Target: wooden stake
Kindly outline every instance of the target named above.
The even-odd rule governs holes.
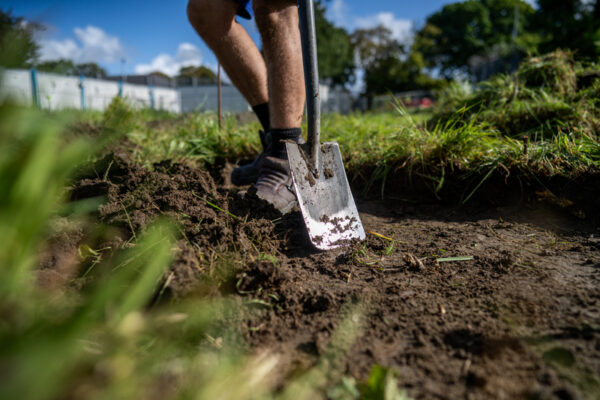
[[[222,98],[221,77],[221,66],[219,62],[218,67],[218,72],[217,76],[218,82],[218,126],[220,130],[222,127]]]

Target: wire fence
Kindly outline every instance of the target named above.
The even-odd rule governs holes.
[[[60,75],[32,70],[19,70],[9,69],[1,72],[0,100],[12,99],[18,103],[32,105],[49,110],[72,109],[93,110],[104,111],[116,96],[121,96],[134,106],[141,108],[145,107],[177,113],[184,113],[198,111],[218,111],[217,84],[177,87],[177,88],[125,83],[119,81]],[[323,85],[320,90],[323,112],[347,113],[351,111],[354,103],[351,94],[342,89],[333,89]],[[234,86],[225,84],[222,88],[222,110],[227,113],[237,113],[251,110],[250,106],[242,95]]]

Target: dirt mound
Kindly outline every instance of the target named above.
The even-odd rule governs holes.
[[[178,222],[183,237],[177,259],[165,279],[166,292],[179,297],[202,289],[233,297],[252,311],[240,328],[250,351],[266,348],[282,355],[281,380],[313,365],[328,345],[344,307],[355,302],[364,305],[366,323],[348,355],[343,372],[363,380],[375,363],[399,370],[401,384],[414,399],[495,398],[591,398],[599,387],[600,363],[600,293],[599,284],[600,249],[595,225],[563,210],[532,201],[524,207],[482,206],[465,209],[407,201],[357,201],[365,229],[370,232],[367,240],[352,247],[324,253],[307,250],[301,217],[297,212],[283,218],[248,192],[243,196],[216,184],[208,173],[186,165],[161,162],[149,170],[132,165],[126,158],[113,155],[96,164],[97,176],[80,180],[73,189],[73,199],[103,196],[107,199],[97,212],[102,222],[119,228],[123,241],[136,240],[132,232],[142,228],[159,215],[166,215]]]
[[[151,170],[132,164],[125,155],[110,154],[98,162],[94,168],[98,176],[93,178],[84,178],[77,182],[72,191],[72,199],[77,200],[86,198],[103,196],[107,199],[98,209],[99,220],[107,224],[121,228],[121,241],[135,240],[135,232],[142,230],[159,216],[167,217],[176,222],[184,239],[179,243],[180,252],[172,269],[168,287],[173,293],[181,294],[190,290],[203,280],[205,274],[213,270],[220,255],[235,253],[243,256],[255,251],[278,255],[283,243],[275,237],[276,226],[273,221],[281,215],[266,203],[250,194],[244,199],[237,193],[217,188],[213,178],[206,172],[190,166],[168,162],[156,163]]]

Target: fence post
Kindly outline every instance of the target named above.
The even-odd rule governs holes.
[[[147,87],[149,87],[150,108],[154,110],[155,108],[154,90],[154,88],[152,84],[151,84]]]
[[[35,68],[34,68],[30,70],[32,97],[32,99],[33,105],[38,108],[41,108],[40,100],[39,95],[39,90],[37,76],[37,72]]]
[[[221,65],[219,62],[218,67],[218,72],[217,76],[218,84],[218,125],[220,131],[222,128],[222,90],[221,69]]]
[[[84,110],[86,109],[85,94],[85,88],[84,83],[85,77],[82,75],[80,75],[79,78],[80,97],[80,101],[81,109]]]

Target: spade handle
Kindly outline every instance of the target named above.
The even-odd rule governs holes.
[[[313,0],[299,0],[299,14],[304,70],[306,91],[307,107],[307,119],[308,125],[307,138],[307,142],[309,150],[309,159],[312,164],[313,171],[317,176],[319,171],[320,129],[320,115],[321,111],[320,104],[319,82],[316,33],[314,8],[314,4]]]

